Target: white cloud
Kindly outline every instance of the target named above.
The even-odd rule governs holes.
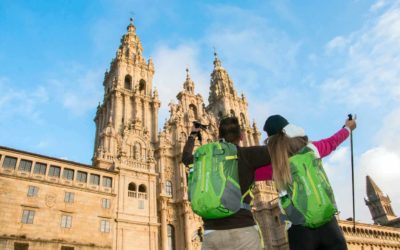
[[[199,49],[196,44],[183,44],[173,48],[162,45],[156,48],[153,54],[153,58],[156,70],[154,77],[153,84],[162,95],[160,95],[161,107],[160,109],[159,122],[162,127],[164,119],[168,117],[168,111],[169,113],[168,105],[172,100],[176,103],[176,94],[183,90],[183,84],[186,79],[186,73],[185,69],[188,68],[191,79],[195,82],[195,93],[200,93],[203,97],[204,102],[207,103],[209,83],[209,72],[206,72],[203,68],[199,66]]]
[[[335,38],[326,45],[326,48],[331,48],[339,45],[347,52],[344,66],[333,70],[334,76],[326,80],[321,88],[322,94],[329,100],[356,105],[369,105],[382,106],[394,100],[399,102],[400,90],[399,86],[400,72],[400,31],[400,8],[398,0],[390,6],[386,11],[374,18],[369,22],[359,31],[353,33],[347,37]]]
[[[266,79],[260,79],[257,70],[275,79],[288,79],[289,74],[282,74],[282,72],[291,72],[296,66],[296,57],[301,43],[292,41],[286,33],[272,27],[267,19],[251,11],[231,6],[224,5],[210,8],[210,12],[214,18],[214,22],[211,23],[205,38],[205,43],[216,47],[218,52],[220,51],[223,64],[228,66],[228,71],[237,76],[241,85],[249,89],[258,89],[265,86]]]
[[[339,50],[344,48],[347,45],[348,41],[348,40],[341,36],[338,36],[334,38],[326,44],[325,49],[326,53],[331,53],[335,50]]]
[[[383,8],[387,3],[387,1],[385,0],[378,0],[377,2],[370,7],[370,11],[377,11]]]
[[[77,65],[71,65],[71,67],[63,74],[51,79],[48,81],[49,87],[52,91],[52,97],[56,102],[61,102],[64,107],[76,115],[82,115],[93,109],[97,106],[98,102],[102,100],[101,97],[102,90],[101,85],[103,73],[101,70],[82,69]]]
[[[398,152],[399,156],[400,154],[400,108],[398,108],[387,114],[387,116],[383,119],[382,120],[382,126],[374,138],[378,145],[381,145],[389,149],[394,152]]]
[[[400,176],[400,156],[398,151],[396,152],[381,146],[369,150],[362,155],[359,163],[360,167],[360,174],[364,176],[369,175],[381,189],[383,193],[388,194],[390,197],[392,202],[392,206],[397,214],[400,215],[400,194],[397,190],[399,180]]]
[[[9,120],[5,117],[18,117],[27,118],[35,122],[41,123],[41,111],[40,106],[48,102],[49,98],[49,93],[45,86],[39,85],[35,88],[31,90],[18,87],[18,85],[15,85],[9,80],[5,78],[0,78],[0,92],[2,95],[0,98],[0,110],[3,110],[0,113],[1,120]]]

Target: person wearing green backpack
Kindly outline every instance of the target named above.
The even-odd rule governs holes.
[[[264,130],[268,135],[266,142],[272,161],[272,176],[279,194],[279,202],[283,215],[289,226],[288,231],[289,245],[291,250],[347,250],[345,239],[336,219],[337,210],[333,192],[322,165],[321,158],[328,155],[349,136],[350,132],[356,128],[356,120],[346,120],[345,126],[332,136],[326,139],[314,142],[310,142],[303,129],[290,123],[283,117],[279,115],[272,115],[265,121]]]
[[[192,131],[184,147],[182,155],[182,161],[190,170],[188,179],[189,193],[193,211],[203,218],[204,234],[201,250],[262,250],[262,239],[251,211],[252,196],[250,191],[254,182],[254,174],[256,169],[271,163],[266,145],[260,146],[243,147],[239,146],[242,136],[238,119],[234,117],[228,117],[221,120],[219,126],[219,141],[203,145],[193,154],[194,145],[200,129],[193,126]]]

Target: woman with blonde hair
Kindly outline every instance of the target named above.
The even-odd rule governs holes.
[[[332,189],[323,168],[321,159],[329,154],[349,136],[350,132],[356,128],[356,120],[346,120],[345,126],[329,138],[314,142],[310,142],[303,129],[290,123],[283,117],[279,115],[272,115],[265,121],[264,130],[268,135],[266,142],[271,157],[272,167],[272,177],[279,192],[280,204],[283,216],[290,226],[288,230],[289,245],[291,250],[333,249],[338,250],[347,249],[346,241],[335,217],[337,210]],[[269,166],[256,172],[256,179],[262,179],[263,171],[271,171]]]

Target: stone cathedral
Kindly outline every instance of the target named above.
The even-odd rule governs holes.
[[[186,169],[181,162],[181,153],[194,120],[210,125],[208,130],[203,132],[203,143],[217,139],[218,123],[220,117],[231,115],[239,117],[244,136],[241,146],[259,145],[260,133],[255,124],[249,119],[246,96],[238,94],[230,77],[215,53],[210,82],[210,90],[207,104],[195,89],[195,84],[186,69],[186,79],[182,76],[182,88],[178,94],[176,103],[169,103],[170,115],[162,128],[158,128],[158,113],[161,104],[156,90],[153,86],[154,66],[151,59],[146,60],[143,55],[143,48],[132,21],[122,37],[117,53],[104,77],[104,98],[97,108],[95,119],[96,128],[92,165],[88,165],[0,146],[0,249],[35,250],[95,250],[200,250],[203,232],[201,219],[193,213],[187,195]],[[352,228],[352,221],[339,221],[351,249],[400,249],[400,220],[393,212],[389,197],[384,195],[371,178],[367,177],[367,197],[365,201],[370,209],[375,225],[357,223],[356,229]],[[288,249],[284,225],[280,224],[277,196],[273,182],[257,182],[254,191],[255,198],[253,212],[261,228],[266,249]]]

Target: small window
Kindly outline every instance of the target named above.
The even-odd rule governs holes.
[[[29,250],[29,243],[26,243],[14,242],[14,250]]]
[[[146,186],[144,184],[140,184],[142,185],[139,185],[139,190],[137,191],[144,193],[146,192]]]
[[[70,215],[62,215],[61,220],[61,227],[64,228],[71,228],[72,224],[72,216]]]
[[[112,178],[110,177],[103,177],[103,186],[106,187],[112,187]]]
[[[36,162],[34,168],[34,174],[36,174],[45,175],[46,173],[46,164],[42,163]]]
[[[24,224],[33,224],[34,216],[35,215],[35,211],[31,210],[23,210],[23,212],[21,222]]]
[[[101,184],[100,183],[100,176],[95,174],[91,174],[90,177],[90,184],[97,185]]]
[[[144,200],[139,200],[138,204],[138,208],[140,209],[144,209]]]
[[[107,209],[109,209],[111,206],[111,201],[108,199],[104,198],[101,200],[102,206],[102,208]]]
[[[61,250],[74,250],[74,247],[66,246],[61,246]]]
[[[170,224],[168,224],[167,227],[168,244],[168,249],[171,250],[175,250],[175,233],[174,226]]]
[[[144,92],[146,87],[146,81],[143,79],[142,78],[139,82],[139,90],[140,92]]]
[[[87,174],[86,172],[78,171],[77,174],[76,180],[79,182],[86,183],[87,183]]]
[[[172,182],[171,181],[167,181],[166,184],[166,194],[170,196],[172,196]]]
[[[39,188],[38,190],[38,187],[34,186],[29,186],[27,196],[29,197],[33,197],[37,196],[38,192]]]
[[[3,168],[10,169],[15,169],[16,167],[17,158],[6,156],[3,163]]]
[[[74,250],[74,247],[66,246],[61,246],[61,250]]]
[[[49,171],[48,175],[54,177],[58,177],[58,178],[60,177],[60,173],[61,169],[60,167],[51,165],[49,169]]]
[[[74,201],[74,193],[72,192],[65,192],[64,201],[66,203],[73,203]]]
[[[136,184],[132,182],[133,183],[129,183],[128,188],[129,191],[136,191],[137,190],[136,185]]]
[[[63,178],[67,180],[73,180],[74,176],[74,170],[72,169],[64,168],[63,171]]]
[[[107,233],[110,232],[110,222],[107,220],[101,220],[100,227],[100,231],[103,232]]]
[[[131,90],[132,88],[132,77],[130,75],[126,75],[125,78],[124,84],[124,88],[127,89]]]
[[[31,172],[32,162],[32,161],[22,159],[20,162],[19,169],[20,171]]]

